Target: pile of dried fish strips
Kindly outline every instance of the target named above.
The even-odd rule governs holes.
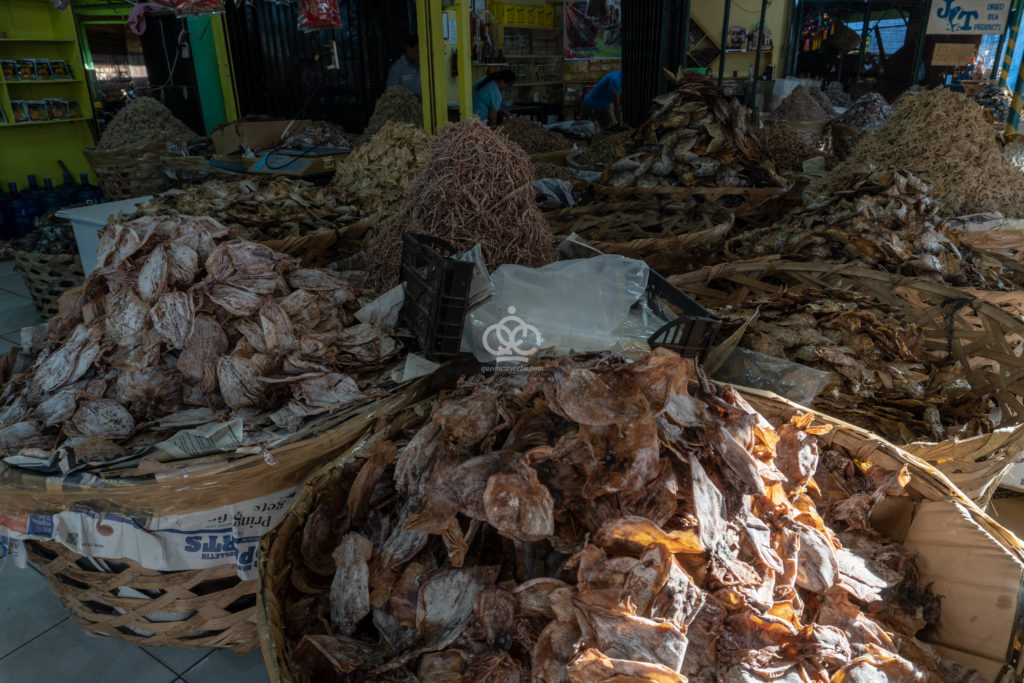
[[[960,666],[942,659],[914,635],[939,617],[938,600],[919,583],[913,555],[874,531],[867,518],[879,500],[903,492],[909,472],[861,471],[846,456],[820,452],[810,413],[775,430],[733,390],[710,384],[690,361],[659,351],[632,365],[606,356],[540,362],[534,373],[471,381],[436,407],[430,420],[405,444],[379,440],[366,460],[350,461],[334,492],[310,514],[292,572],[294,592],[282,599],[289,672],[297,681],[714,681],[981,680]]]
[[[345,203],[334,192],[318,187],[307,181],[279,177],[269,178],[247,177],[241,180],[210,180],[203,183],[169,190],[140,205],[138,215],[157,216],[208,216],[228,227],[237,236],[255,240],[278,239],[291,236],[300,236],[319,230],[331,230],[358,220],[362,214],[357,206]]]
[[[602,182],[615,187],[697,186],[716,187],[783,187],[786,182],[766,158],[754,135],[749,111],[736,100],[728,97],[707,78],[682,70],[670,80],[675,88],[655,99],[651,118],[630,137],[619,142],[626,155],[607,167]]]
[[[383,330],[354,321],[353,314],[361,305],[360,293],[327,271],[300,268],[298,261],[259,244],[232,238],[226,228],[210,218],[150,218],[115,225],[102,235],[97,254],[99,265],[82,286],[68,291],[60,300],[60,312],[31,350],[36,358],[26,372],[13,377],[0,396],[0,451],[5,456],[18,455],[45,463],[57,458],[93,468],[143,450],[182,429],[237,419],[244,423],[243,444],[263,444],[300,429],[305,420],[367,400],[364,378],[387,362],[396,352],[396,341]]]

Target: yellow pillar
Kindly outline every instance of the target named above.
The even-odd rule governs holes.
[[[222,16],[217,14],[211,17],[210,29],[213,33],[214,43],[226,118],[229,123],[238,119],[238,111],[237,96],[230,56],[230,50]]]
[[[445,69],[443,22],[444,16],[441,0],[417,0],[417,19],[420,54],[420,64],[424,126],[427,133],[432,134],[447,123],[447,83]]]

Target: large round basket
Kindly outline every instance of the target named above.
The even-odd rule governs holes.
[[[156,144],[138,149],[107,150],[83,149],[83,154],[92,167],[108,201],[116,201],[154,194],[186,184],[202,182],[211,178],[236,176],[233,172],[209,166],[202,157],[190,156],[169,156],[165,144]]]
[[[58,311],[58,300],[63,293],[72,287],[82,284],[85,276],[79,255],[59,254],[53,255],[49,254],[11,250],[11,254],[18,270],[22,273],[23,278],[39,313],[46,318],[54,317]]]
[[[356,253],[362,249],[365,241],[378,221],[374,217],[369,217],[333,230],[319,230],[302,235],[259,241],[277,252],[300,258],[304,267],[313,268],[327,267],[338,260]]]

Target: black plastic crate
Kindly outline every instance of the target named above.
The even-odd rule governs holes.
[[[401,278],[406,284],[405,299],[401,313],[401,318],[421,344],[424,355],[431,359],[457,355],[460,351],[464,323],[468,308],[474,264],[450,258],[457,251],[443,239],[425,235],[405,233],[403,239]]]
[[[684,357],[705,358],[714,343],[721,325],[721,320],[703,306],[670,283],[653,269],[649,269],[648,285],[645,296],[647,304],[660,318],[670,321],[648,338],[648,344],[651,348],[662,347],[670,349]],[[582,242],[566,240],[559,247],[560,254],[569,258],[588,258],[604,254],[599,250]],[[675,317],[676,313],[663,305],[662,301],[680,311],[681,315]]]

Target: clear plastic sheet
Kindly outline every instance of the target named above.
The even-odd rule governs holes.
[[[763,354],[745,348],[735,348],[732,353],[712,375],[713,379],[728,383],[772,392],[796,403],[806,406],[810,405],[819,392],[828,384],[831,373]]]

